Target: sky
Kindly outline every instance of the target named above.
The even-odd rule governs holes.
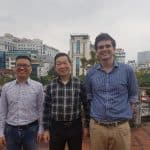
[[[98,34],[102,32],[108,33],[115,39],[117,44],[117,48],[123,48],[126,53],[126,60],[132,60],[137,59],[137,52],[142,51],[150,51],[150,0],[0,0],[0,36],[2,36],[6,33],[10,33],[17,37],[22,38],[24,37],[32,39],[37,38],[43,40],[43,43],[56,48],[64,52],[69,52],[69,44],[70,34],[76,34],[83,33],[89,35],[92,43],[94,43],[95,38]]]

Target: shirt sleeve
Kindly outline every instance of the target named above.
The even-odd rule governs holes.
[[[87,94],[85,89],[85,85],[84,87],[83,83],[81,83],[80,93],[80,97],[82,102],[83,108],[83,117],[84,121],[83,119],[84,125],[84,127],[87,128],[89,127],[90,113],[90,102],[87,98]]]
[[[44,130],[49,130],[50,124],[50,119],[51,105],[51,101],[50,90],[50,86],[51,85],[47,86],[45,93],[44,105],[43,116],[43,124]]]
[[[2,90],[0,100],[0,137],[4,136],[4,131],[6,119],[8,109],[7,104],[7,100],[5,88],[2,88]]]
[[[128,73],[128,96],[129,94],[128,98],[131,104],[132,103],[138,103],[139,99],[138,101],[138,84],[136,76],[132,68],[130,67],[129,66]]]
[[[88,72],[85,78],[84,85],[86,90],[88,102],[89,101],[93,100],[92,99],[92,88],[90,80],[90,72]]]
[[[39,129],[38,133],[42,133],[43,131],[42,117],[43,109],[44,93],[43,87],[44,86],[40,85],[38,97],[38,106],[39,120]]]

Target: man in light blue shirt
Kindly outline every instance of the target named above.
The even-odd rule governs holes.
[[[86,78],[86,84],[88,100],[90,101],[91,108],[90,111],[91,120],[90,121],[90,126],[91,148],[93,150],[130,150],[130,130],[128,120],[132,118],[132,111],[131,107],[135,107],[135,106],[138,101],[138,87],[136,78],[134,73],[131,67],[125,64],[120,63],[116,62],[114,57],[116,45],[115,41],[108,33],[102,33],[96,37],[95,42],[95,48],[98,59],[101,62],[92,67],[88,72]]]
[[[32,70],[31,63],[31,59],[27,56],[18,56],[16,59],[16,65],[15,70],[16,76],[16,80],[10,82],[5,84],[2,89],[0,104],[0,145],[7,145],[7,149],[10,150],[36,150],[37,148],[37,141],[40,141],[42,137],[42,110],[44,97],[42,84],[29,78],[30,75]]]

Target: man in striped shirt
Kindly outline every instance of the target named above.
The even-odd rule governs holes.
[[[130,150],[130,128],[128,122],[128,120],[132,118],[132,112],[131,107],[135,108],[136,104],[138,101],[138,90],[137,81],[134,72],[130,66],[125,64],[116,62],[114,57],[116,45],[115,41],[108,33],[102,33],[96,37],[95,42],[95,47],[96,53],[100,62],[91,68],[88,72],[86,78],[87,96],[89,101],[91,105],[90,114],[91,119],[90,122],[90,127],[91,149],[94,150]]]
[[[29,77],[31,73],[32,69],[31,64],[31,59],[27,56],[18,56],[16,59],[15,74],[16,72],[16,80],[10,82],[5,84],[2,89],[1,97],[0,102],[0,145],[2,145],[6,144],[8,150],[37,150],[37,141],[40,141],[42,136],[42,111],[44,96],[43,91],[43,87],[41,83],[35,81],[30,79]]]
[[[82,132],[85,137],[88,133],[89,109],[89,105],[86,98],[86,94],[83,86],[81,82],[78,78],[74,77],[71,76],[71,61],[67,54],[63,53],[58,53],[55,57],[55,69],[59,77],[55,79],[50,82],[50,83],[47,87],[45,100],[44,107],[44,113],[43,117],[44,127],[45,132],[43,137],[45,142],[48,142],[50,139],[50,150],[64,150],[66,142],[67,143],[68,143],[69,150],[81,150],[82,144]],[[84,115],[84,119],[83,130],[82,127],[82,115],[83,115]],[[81,109],[82,111],[82,105],[83,107],[84,113],[82,114]]]

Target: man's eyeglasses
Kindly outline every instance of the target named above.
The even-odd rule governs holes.
[[[16,64],[16,67],[19,68],[28,68],[32,65],[24,64]]]
[[[105,44],[107,45],[102,45],[97,47],[97,49],[104,49],[104,47],[107,48],[109,48],[113,46],[109,44]]]

